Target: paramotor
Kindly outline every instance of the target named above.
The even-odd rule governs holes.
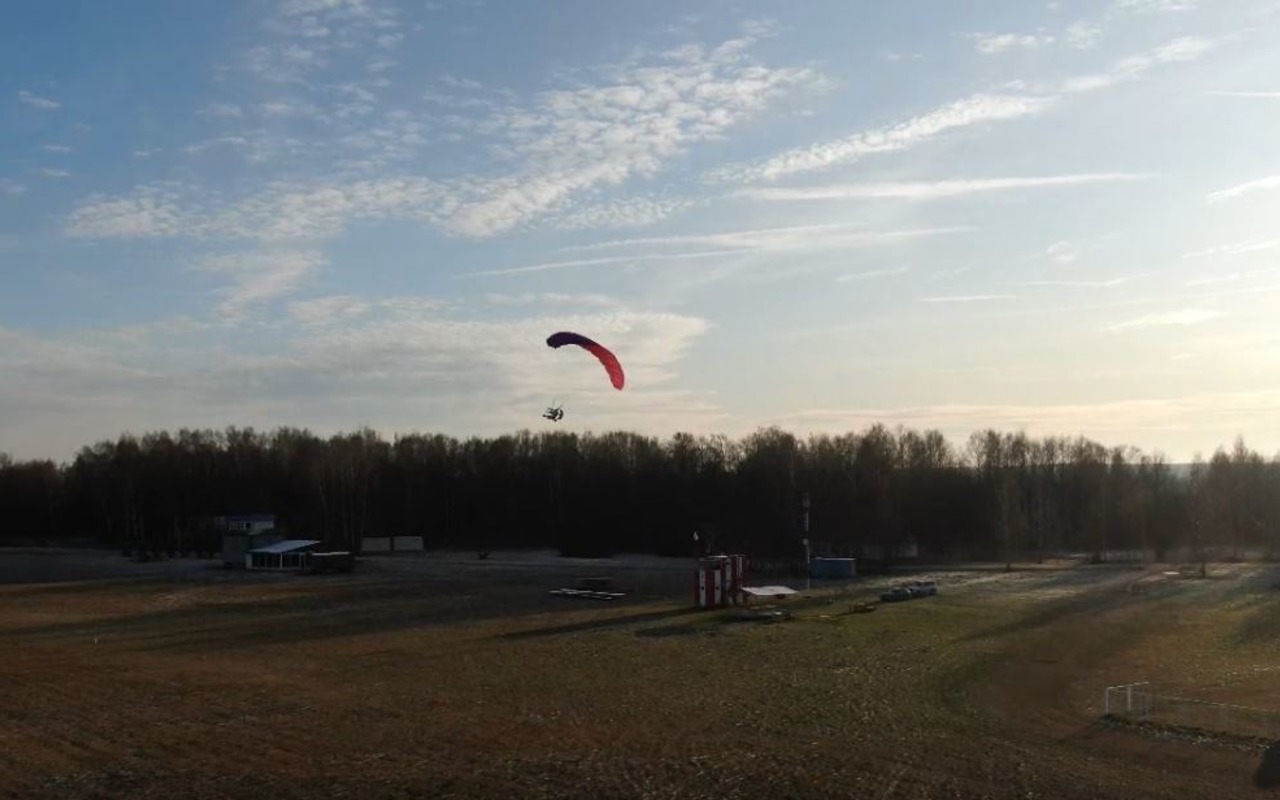
[[[623,369],[615,355],[608,349],[591,339],[578,333],[562,331],[552,334],[546,341],[547,345],[553,348],[559,348],[566,345],[576,345],[586,350],[596,357],[605,369],[614,388],[618,390],[623,389],[625,379]]]

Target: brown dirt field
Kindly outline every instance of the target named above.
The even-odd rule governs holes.
[[[777,624],[728,623],[724,614],[689,610],[685,573],[659,566],[606,570],[637,591],[619,606],[547,597],[546,590],[601,569],[374,559],[357,575],[337,577],[251,576],[179,565],[120,575],[110,565],[77,561],[73,580],[51,582],[57,563],[2,556],[0,595],[0,798],[249,798],[356,797],[553,798],[1242,798],[1271,796],[1280,781],[1280,754],[1225,742],[1194,743],[1157,738],[1099,721],[1102,689],[1144,679],[1202,698],[1263,705],[1280,641],[1274,574],[1258,568],[1219,568],[1209,581],[1171,581],[1154,574],[1101,568],[936,573],[940,596],[880,607],[874,614],[844,614],[849,604],[872,597],[886,582],[870,578],[843,589],[817,589],[789,604],[797,619]]]

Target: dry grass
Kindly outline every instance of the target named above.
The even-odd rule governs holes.
[[[1102,686],[1160,676],[1187,685],[1231,684],[1240,697],[1261,687],[1247,670],[1277,665],[1274,602],[1257,581],[1156,582],[1133,592],[1134,574],[1098,569],[943,575],[939,597],[883,606],[871,614],[843,613],[880,587],[875,581],[842,593],[820,592],[792,604],[796,620],[772,624],[730,623],[725,615],[688,610],[683,574],[639,581],[639,600],[617,607],[546,597],[559,575],[388,568],[346,578],[248,578],[209,573],[0,587],[0,796],[28,798],[99,797],[288,798],[299,797],[688,798],[711,797],[1027,798],[1248,797],[1254,790],[1261,754],[1157,741],[1096,722]]]

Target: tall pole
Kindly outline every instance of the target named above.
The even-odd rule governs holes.
[[[811,558],[809,534],[809,523],[810,497],[808,491],[804,491],[801,496],[802,514],[802,528],[803,536],[802,541],[804,549],[804,566],[806,581],[806,591],[811,590]]]

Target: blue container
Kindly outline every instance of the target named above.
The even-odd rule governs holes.
[[[852,579],[856,576],[855,559],[849,558],[813,558],[810,562],[810,577],[816,579]]]

